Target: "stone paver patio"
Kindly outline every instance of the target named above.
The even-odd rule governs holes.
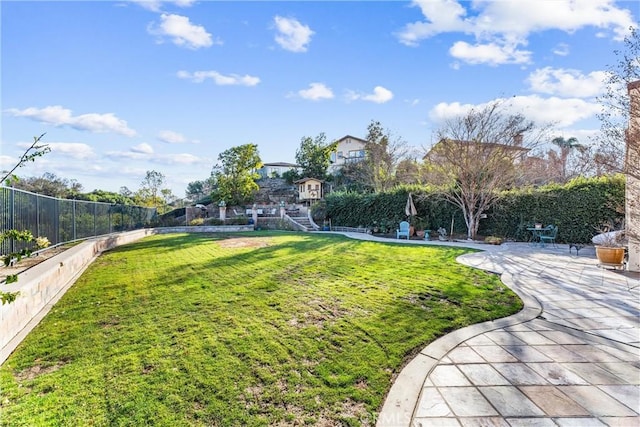
[[[527,244],[511,243],[495,246],[458,243],[454,245],[474,247],[484,251],[461,256],[458,260],[463,264],[500,274],[503,282],[523,298],[525,308],[514,316],[464,328],[439,339],[422,350],[397,377],[376,422],[378,427],[417,426],[577,426],[640,426],[640,280],[638,274],[609,271],[598,267],[593,248],[583,248],[578,255],[570,255],[568,246],[533,248]],[[349,237],[378,240],[374,237],[352,233]],[[437,242],[409,241],[413,244],[450,244]]]

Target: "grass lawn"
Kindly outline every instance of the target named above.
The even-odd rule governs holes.
[[[499,281],[499,277],[456,264],[455,259],[464,249],[358,241],[334,235],[268,232],[228,235],[157,235],[103,254],[82,276],[0,369],[0,423],[9,426],[80,426],[151,425],[160,426],[372,425],[395,375],[411,357],[425,345],[448,332],[467,325],[512,314],[521,309],[521,301]]]

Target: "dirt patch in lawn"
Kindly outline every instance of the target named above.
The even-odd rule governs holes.
[[[235,237],[231,237],[220,241],[219,246],[223,248],[262,248],[267,247],[271,245],[271,239],[267,238],[257,238]]]
[[[44,367],[38,363],[31,367],[16,374],[15,378],[19,381],[31,380],[41,375],[50,373],[56,371],[66,364],[64,362],[58,362],[55,364],[50,366]]]

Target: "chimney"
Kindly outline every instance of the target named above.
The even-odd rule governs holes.
[[[523,145],[523,136],[521,133],[514,135],[514,145],[520,147]]]

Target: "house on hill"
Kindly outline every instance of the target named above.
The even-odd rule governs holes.
[[[333,174],[343,166],[348,163],[361,161],[365,159],[365,149],[367,141],[350,135],[347,135],[336,141],[336,146],[334,150],[330,155],[330,164],[328,172]]]
[[[524,162],[530,149],[522,147],[522,135],[517,135],[513,144],[506,144],[491,142],[466,141],[454,139],[443,139],[434,145],[424,157],[423,160],[432,162],[446,160],[444,153],[449,153],[453,150],[462,154],[478,159],[488,159],[497,156],[503,157],[511,160],[516,165]]]
[[[261,168],[257,170],[258,174],[263,178],[277,178],[282,177],[284,173],[293,170],[299,173],[300,166],[296,164],[289,163],[283,162],[275,162],[273,163],[264,163]]]

